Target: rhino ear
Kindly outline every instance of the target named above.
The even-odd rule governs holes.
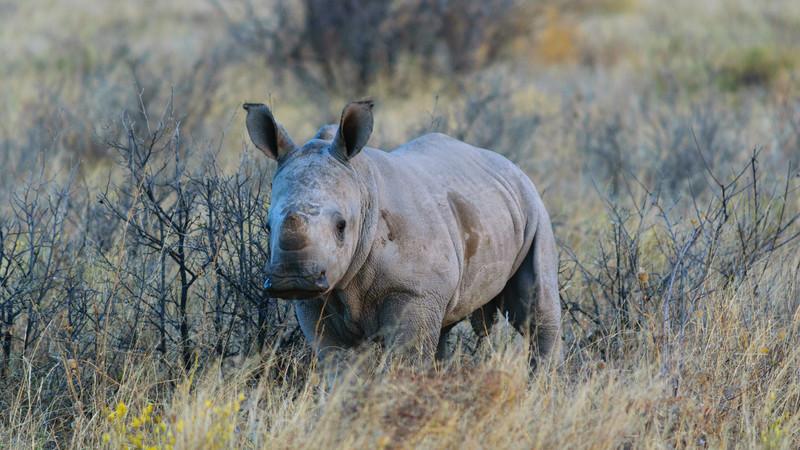
[[[249,135],[254,145],[258,148],[268,157],[275,160],[279,159],[295,148],[294,144],[283,127],[276,122],[271,112],[267,106],[263,104],[251,103],[244,103],[243,108],[247,111],[246,124]]]
[[[366,144],[371,134],[373,127],[373,122],[372,109],[374,105],[371,100],[364,100],[349,103],[343,110],[339,126],[331,146],[332,150],[337,157],[345,161],[355,156]]]

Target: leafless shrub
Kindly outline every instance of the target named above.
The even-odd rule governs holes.
[[[8,206],[0,209],[0,384],[7,386],[26,376],[48,381],[41,395],[57,406],[53,411],[72,408],[81,416],[86,405],[102,401],[113,388],[108,381],[124,375],[123,370],[133,360],[155,353],[167,380],[208,361],[258,354],[262,350],[296,355],[301,335],[287,304],[268,298],[262,289],[264,264],[268,257],[268,233],[265,222],[271,172],[255,163],[247,152],[235,174],[221,175],[212,154],[190,146],[181,134],[181,125],[169,105],[158,119],[152,119],[144,109],[134,114],[124,113],[117,129],[110,130],[109,146],[118,153],[119,170],[95,199],[84,189],[78,189],[74,181],[77,169],[63,185],[47,179],[37,172],[10,197]]]
[[[754,298],[764,298],[765,306],[776,294],[771,287],[780,284],[763,278],[767,267],[782,255],[785,246],[796,243],[800,235],[800,215],[793,200],[798,188],[795,184],[793,169],[789,168],[782,184],[770,183],[759,171],[758,151],[754,151],[748,163],[726,181],[721,181],[706,164],[709,197],[694,193],[683,203],[665,198],[659,190],[650,190],[633,177],[623,178],[625,200],[613,196],[606,200],[609,228],[604,227],[595,253],[591,257],[579,256],[566,246],[562,269],[563,299],[578,350],[599,345],[601,353],[624,351],[628,334],[642,329],[642,323],[654,320],[661,320],[661,333],[654,337],[663,348],[665,357],[671,356],[692,317],[702,310],[703,300],[716,291],[737,290],[757,272],[756,282],[747,286]],[[698,158],[705,160],[698,146]],[[755,311],[760,305],[751,305]]]
[[[300,2],[276,1],[269,6],[267,14],[260,14],[253,3],[248,0],[243,2],[245,17],[238,20],[229,15],[221,2],[214,2],[220,12],[226,17],[231,35],[241,45],[263,56],[279,76],[295,75],[307,86],[315,86],[322,92],[340,91],[352,95],[362,95],[382,75],[403,79],[411,68],[424,74],[462,72],[480,67],[499,58],[510,40],[529,34],[533,16],[531,4],[517,0],[453,2],[449,1],[413,0],[390,2],[378,0],[331,2],[316,0],[304,0]]]
[[[220,174],[212,157],[196,162],[199,153],[182,138],[180,123],[173,115],[170,104],[156,123],[142,110],[144,130],[139,130],[127,114],[123,119],[124,140],[110,144],[119,152],[126,176],[124,182],[112,184],[100,197],[110,216],[120,224],[124,254],[107,260],[110,269],[121,271],[118,286],[126,291],[127,310],[136,312],[129,319],[132,330],[152,329],[157,337],[156,349],[166,360],[171,348],[177,348],[184,370],[193,366],[201,340],[219,359],[260,350],[268,341],[284,337],[284,332],[293,333],[280,325],[287,321],[287,310],[268,298],[261,287],[264,278],[263,265],[268,256],[265,218],[269,192],[266,172],[251,169],[252,161],[246,159],[237,173],[229,178]],[[124,347],[139,348],[136,333],[119,337],[131,341],[120,342]]]

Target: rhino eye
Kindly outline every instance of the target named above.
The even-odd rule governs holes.
[[[337,221],[336,226],[337,236],[340,240],[344,238],[344,233],[346,226],[346,221],[343,219],[341,219]]]

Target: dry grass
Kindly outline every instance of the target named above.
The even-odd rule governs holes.
[[[755,313],[764,309],[744,288],[741,292],[722,292],[711,297],[688,325],[673,358],[664,366],[656,329],[644,329],[625,338],[625,357],[617,360],[581,359],[569,354],[563,367],[531,376],[517,345],[499,345],[477,359],[460,354],[435,371],[419,372],[396,366],[376,368],[366,357],[331,387],[301,360],[276,357],[247,362],[235,368],[213,369],[181,380],[175,389],[161,398],[147,358],[131,362],[116,393],[108,399],[108,407],[64,425],[72,429],[72,441],[61,444],[68,447],[223,448],[613,448],[631,446],[638,448],[690,447],[796,448],[800,438],[800,350],[795,344],[800,337],[799,318]],[[45,438],[40,416],[25,414],[29,405],[37,403],[36,385],[26,385],[20,390],[11,420],[2,430],[6,448],[29,448]],[[786,293],[796,289],[797,280],[784,278]]]

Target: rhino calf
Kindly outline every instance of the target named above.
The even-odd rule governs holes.
[[[541,359],[560,356],[561,314],[557,278],[558,258],[549,216],[532,182],[517,166],[498,154],[437,133],[419,137],[390,152],[365,147],[373,129],[372,102],[353,102],[344,107],[338,127],[328,125],[302,146],[295,145],[264,104],[245,103],[247,129],[255,146],[279,164],[273,179],[268,221],[270,228],[270,259],[264,288],[275,298],[292,299],[302,331],[321,359],[335,349],[352,347],[377,337],[402,354],[430,362],[449,327],[470,316],[478,327],[488,328],[481,317],[490,317],[498,310],[507,315],[514,328],[532,340],[532,364]]]

